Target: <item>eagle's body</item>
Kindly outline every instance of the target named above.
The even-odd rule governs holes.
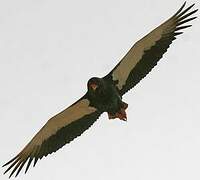
[[[169,47],[171,43],[175,40],[177,36],[183,33],[179,31],[189,27],[192,25],[185,25],[186,23],[195,19],[197,17],[191,17],[197,10],[190,11],[194,4],[185,9],[186,3],[170,18],[134,44],[128,52],[109,74],[102,78],[91,78],[88,82],[87,87],[88,89],[86,94],[73,104],[58,114],[48,120],[47,122],[24,148],[12,159],[3,166],[9,165],[5,173],[12,169],[10,177],[16,172],[16,176],[18,175],[26,163],[26,173],[33,161],[36,166],[37,161],[47,155],[57,151],[60,148],[82,134],[86,130],[96,121],[103,112],[107,112],[109,119],[113,119],[118,118],[122,120],[127,120],[125,109],[129,106],[124,102],[122,100],[122,96],[129,90],[142,80],[157,64]]]
[[[126,118],[125,108],[126,109],[128,105],[124,102],[122,101],[122,97],[119,93],[114,81],[109,81],[109,80],[105,78],[101,78],[93,77],[88,82],[88,91],[86,94],[86,95],[90,101],[90,105],[98,109],[103,112],[107,112],[108,114],[109,119],[113,119],[118,118],[122,120],[126,120],[127,116]],[[97,86],[94,92],[90,86],[91,84]]]

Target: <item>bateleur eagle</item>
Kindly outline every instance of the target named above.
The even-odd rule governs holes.
[[[17,176],[26,163],[25,173],[28,170],[32,162],[34,167],[38,160],[57,150],[74,139],[79,136],[93,124],[103,112],[107,112],[109,119],[113,119],[117,118],[126,121],[127,117],[125,111],[128,106],[125,102],[122,101],[122,97],[125,93],[136,85],[140,80],[146,76],[162,57],[169,47],[173,40],[179,35],[183,33],[180,30],[190,27],[192,25],[184,25],[188,22],[195,19],[197,17],[192,16],[197,10],[191,10],[194,4],[186,8],[185,9],[186,1],[179,10],[170,18],[152,31],[133,45],[133,46],[118,64],[114,68],[109,74],[102,78],[92,77],[87,84],[87,93],[76,102],[64,110],[47,121],[47,122],[41,129],[24,148],[21,152],[3,166],[10,165],[5,172],[11,171],[9,178],[16,172],[15,176]]]

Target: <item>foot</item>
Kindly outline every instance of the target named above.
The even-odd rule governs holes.
[[[124,102],[122,102],[122,107],[125,111],[128,107],[128,104]]]
[[[108,112],[108,118],[111,119],[115,119],[116,117],[116,116]]]
[[[121,108],[121,110],[115,114],[115,118],[119,118],[120,120],[127,121],[127,116],[125,110],[126,109]]]
[[[122,107],[120,110],[121,111],[116,112],[118,113],[113,114],[108,112],[108,118],[111,119],[119,118],[120,120],[127,121],[127,116],[125,110],[127,109],[128,105],[127,103],[123,102]]]

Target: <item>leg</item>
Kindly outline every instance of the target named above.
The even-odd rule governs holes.
[[[128,108],[128,104],[124,102],[122,102],[122,109],[126,110]]]
[[[114,114],[107,112],[108,114],[108,118],[111,119],[115,119],[116,117]]]
[[[127,116],[125,110],[127,109],[128,105],[127,103],[123,102],[122,103],[121,109],[117,112],[115,114],[111,113],[108,112],[108,118],[111,119],[119,118],[120,120],[127,121]]]
[[[127,116],[125,110],[126,109],[121,109],[120,111],[115,114],[115,117],[121,119],[119,120],[127,121]]]

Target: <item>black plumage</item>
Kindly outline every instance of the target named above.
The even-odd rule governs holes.
[[[28,170],[32,162],[34,167],[40,158],[41,159],[49,154],[56,151],[70,141],[79,136],[93,124],[103,112],[107,112],[109,119],[113,119],[118,118],[122,120],[127,120],[125,109],[129,106],[124,102],[122,101],[122,97],[125,93],[136,85],[143,78],[147,75],[158,62],[178,35],[182,34],[181,30],[192,26],[184,24],[195,19],[197,17],[191,17],[197,10],[190,11],[194,4],[185,9],[184,10],[186,3],[184,3],[177,13],[165,22],[152,31],[143,38],[137,42],[135,44],[124,57],[109,74],[102,78],[95,77],[90,79],[87,85],[88,91],[82,98],[60,113],[50,119],[24,148],[20,153],[4,165],[5,166],[9,165],[8,169],[4,172],[6,173],[11,170],[10,177],[16,172],[16,176],[20,173],[23,167],[26,163],[25,173]]]

